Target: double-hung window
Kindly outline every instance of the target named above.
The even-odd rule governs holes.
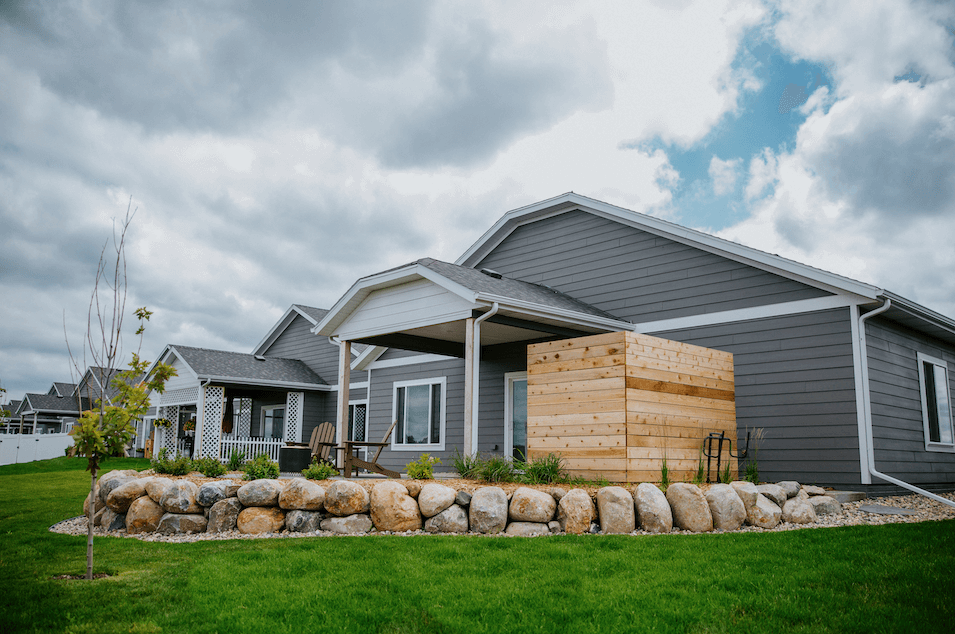
[[[397,450],[417,450],[421,449],[444,450],[445,438],[445,411],[446,379],[442,377],[422,380],[395,382],[393,400],[394,418],[397,422],[391,448]]]
[[[949,386],[948,367],[945,361],[918,352],[919,375],[926,450],[955,452],[955,433],[953,429],[951,392]]]

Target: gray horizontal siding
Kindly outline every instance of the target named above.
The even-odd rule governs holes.
[[[746,430],[765,429],[765,436],[757,455],[762,479],[770,481],[790,480],[836,486],[852,486],[861,483],[850,318],[848,308],[657,333],[653,335],[734,353],[738,437],[745,440]]]
[[[949,367],[950,399],[955,390],[952,385],[955,374],[955,347],[914,332],[883,318],[876,317],[866,323],[867,354],[869,362],[869,378],[872,409],[873,437],[876,469],[905,481],[918,485],[946,483],[955,484],[955,454],[926,451],[919,382],[917,353],[921,352],[946,361]]]
[[[573,211],[519,227],[479,263],[475,268],[489,268],[516,279],[545,284],[624,319],[641,322],[750,307],[827,296],[828,292],[582,211]]]
[[[339,347],[331,343],[324,337],[320,337],[310,332],[311,323],[300,315],[296,315],[289,325],[263,354],[265,356],[300,360],[330,384],[338,384]],[[365,382],[366,372],[351,371],[351,382]]]

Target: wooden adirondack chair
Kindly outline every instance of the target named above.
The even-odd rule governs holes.
[[[335,447],[334,436],[335,438],[335,428],[333,424],[329,422],[324,422],[314,428],[308,445],[311,450],[312,459],[318,458],[321,461],[334,465],[334,461],[331,455],[332,448]]]
[[[343,466],[343,474],[345,478],[351,477],[353,469],[362,468],[393,478],[401,478],[400,473],[385,468],[378,464],[377,461],[383,448],[390,444],[389,439],[397,423],[397,418],[390,426],[380,442],[356,441],[344,441],[343,446],[344,451]],[[355,449],[361,447],[376,447],[377,449],[370,461],[362,460],[355,455]]]

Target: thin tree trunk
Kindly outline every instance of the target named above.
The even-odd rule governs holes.
[[[93,560],[93,520],[95,513],[95,508],[96,504],[95,499],[96,469],[94,466],[91,470],[90,502],[88,508],[87,557],[87,561],[86,580],[92,580]]]

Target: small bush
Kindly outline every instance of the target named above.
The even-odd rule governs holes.
[[[274,462],[264,453],[259,453],[255,458],[250,461],[246,462],[243,468],[244,473],[243,480],[270,479],[278,478],[279,470],[278,464]]]
[[[528,462],[524,463],[523,468],[526,482],[530,484],[547,484],[557,482],[561,480],[566,476],[562,457],[558,454],[550,453],[545,456],[532,459]]]
[[[491,456],[481,463],[479,474],[482,479],[489,482],[513,482],[517,477],[518,473],[513,462],[507,458],[502,456]]]
[[[478,454],[472,455],[468,455],[460,454],[456,448],[452,460],[453,467],[460,477],[468,479],[476,479],[480,477],[480,472],[483,462]]]
[[[426,453],[421,455],[417,461],[412,461],[406,465],[406,471],[409,477],[413,479],[433,479],[433,467],[441,462],[439,458],[433,458]]]
[[[309,467],[302,471],[303,476],[307,479],[314,480],[325,480],[333,476],[338,474],[338,470],[334,466],[327,462],[314,458]]]
[[[193,468],[207,477],[213,478],[223,474],[226,472],[226,468],[224,464],[217,459],[212,457],[204,457],[193,461]]]
[[[238,449],[233,449],[230,454],[229,458],[227,462],[227,467],[229,471],[240,471],[245,461],[245,452]]]
[[[192,469],[192,460],[186,456],[177,454],[175,458],[169,458],[170,451],[165,447],[160,449],[159,453],[157,458],[151,461],[151,465],[155,473],[173,475],[187,475]]]
[[[662,460],[661,473],[661,482],[660,489],[665,493],[670,483],[669,474],[669,469],[668,469],[666,456],[664,456]]]

